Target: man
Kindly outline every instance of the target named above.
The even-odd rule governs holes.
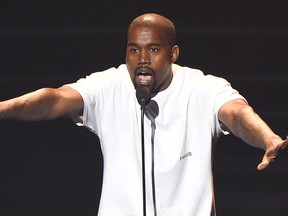
[[[103,154],[104,162],[103,185],[98,215],[110,216],[129,215],[142,215],[142,210],[141,141],[141,131],[140,126],[141,112],[135,93],[135,89],[143,85],[149,88],[152,98],[158,109],[155,119],[144,118],[146,152],[145,153],[146,163],[146,195],[147,203],[145,207],[147,215],[172,216],[178,215],[185,216],[197,215],[201,216],[214,214],[213,201],[212,160],[212,145],[220,134],[231,132],[253,146],[264,149],[265,153],[262,162],[257,166],[258,170],[265,169],[275,158],[281,150],[288,146],[288,138],[283,140],[271,130],[246,102],[244,98],[223,79],[209,75],[205,76],[201,71],[174,64],[179,55],[179,48],[175,43],[175,29],[173,23],[166,18],[156,14],[145,14],[136,18],[130,25],[128,31],[126,58],[126,64],[121,65],[117,68],[111,68],[105,71],[93,74],[72,84],[66,85],[56,89],[46,88],[12,99],[0,103],[0,119],[10,118],[22,120],[34,120],[52,119],[62,116],[70,117],[76,122],[88,128],[99,137]],[[152,120],[155,124],[154,131],[150,129]]]

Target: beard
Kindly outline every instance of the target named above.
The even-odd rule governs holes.
[[[156,94],[157,92],[156,83],[154,79],[152,79],[154,80],[148,83],[143,83],[139,82],[138,76],[135,76],[133,82],[133,86],[134,84],[135,89],[141,85],[146,85],[149,89],[151,93],[152,94]]]

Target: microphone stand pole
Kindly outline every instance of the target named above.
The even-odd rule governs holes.
[[[146,216],[146,191],[145,174],[145,147],[144,142],[145,144],[144,137],[144,122],[145,104],[145,99],[142,99],[141,102],[141,142],[142,160],[142,179],[143,197],[143,216]]]

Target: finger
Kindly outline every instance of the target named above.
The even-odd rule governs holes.
[[[261,163],[257,166],[257,170],[262,170],[268,167],[270,163],[277,159],[278,157],[284,153],[288,152],[288,135],[281,145],[279,145],[279,147],[272,150],[266,150],[265,155],[264,155]]]
[[[288,135],[285,140],[284,139],[281,146],[281,150],[287,149],[288,145]]]
[[[263,170],[268,167],[269,163],[268,161],[263,161],[257,166],[257,170],[259,171]]]
[[[287,145],[284,146],[284,144],[278,152],[278,156],[277,157],[278,159],[281,155],[282,157],[282,154],[287,154],[288,150]]]
[[[263,158],[261,163],[257,166],[257,170],[261,171],[262,170],[268,167],[270,163],[274,161],[275,160],[275,156],[271,157],[267,157],[266,153]]]
[[[282,149],[283,149],[287,148],[288,144],[288,134],[287,136],[283,143]]]

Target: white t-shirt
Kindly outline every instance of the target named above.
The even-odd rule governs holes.
[[[221,106],[231,100],[243,98],[226,80],[210,75],[205,75],[199,70],[173,65],[174,74],[173,79],[169,87],[152,98],[158,104],[159,114],[155,120],[156,127],[154,140],[155,146],[155,177],[157,216],[209,216],[211,213],[213,198],[212,155],[212,144],[222,132],[217,115]],[[126,65],[120,65],[119,68],[112,68],[102,72],[95,73],[73,84],[67,85],[78,91],[84,99],[83,124],[93,132],[98,135],[103,153],[104,163],[103,185],[98,216],[142,216],[142,187],[141,164],[141,115],[140,106],[137,101],[134,87],[131,81]],[[151,175],[151,122],[145,116],[145,143],[147,216],[153,216],[153,209]]]

